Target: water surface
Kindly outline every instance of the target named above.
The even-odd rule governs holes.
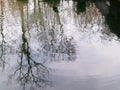
[[[0,70],[0,86],[1,90],[47,90],[120,90],[120,84],[119,86],[120,78],[120,57],[119,52],[120,54],[119,29],[119,12],[117,8],[115,12],[111,12],[111,7],[114,7],[114,5],[106,6],[106,2],[92,1],[85,1],[81,2],[77,1],[45,0],[41,1],[35,0],[25,0],[27,1],[19,0],[0,0]]]

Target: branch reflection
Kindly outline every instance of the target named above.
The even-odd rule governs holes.
[[[26,19],[24,18],[25,16],[23,7],[20,2],[19,6],[20,10],[21,21],[22,37],[21,53],[20,56],[21,57],[19,61],[18,59],[18,66],[15,67],[17,68],[16,71],[15,70],[14,75],[12,77],[14,76],[15,78],[17,77],[18,82],[22,85],[24,90],[25,90],[27,86],[29,86],[31,90],[35,89],[33,88],[41,87],[47,85],[49,85],[51,83],[47,78],[49,74],[49,72],[48,68],[44,65],[42,63],[38,62],[31,57],[31,54],[29,45],[29,41],[27,37],[26,38],[26,33],[28,30],[28,28],[26,26],[24,20]]]

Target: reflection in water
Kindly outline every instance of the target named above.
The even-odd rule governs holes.
[[[87,0],[74,0],[76,3],[76,8],[77,14],[81,14],[80,13],[85,11],[86,9],[86,4]]]
[[[119,33],[120,27],[120,4],[119,0],[96,0],[96,4],[99,9],[101,12],[105,17],[107,23],[109,27],[111,32],[115,34],[119,37],[120,37],[120,31]]]
[[[120,34],[119,32],[120,28],[120,4],[119,0],[90,0],[89,2],[85,0],[79,1],[81,0],[74,0],[76,3],[76,8],[77,14],[81,14],[80,13],[85,11],[87,6],[88,6],[90,2],[97,4],[96,5],[96,6],[105,17],[107,23],[112,33],[115,33],[119,38]]]
[[[26,89],[26,86],[30,84],[30,89],[33,90],[33,88],[39,87],[50,84],[50,82],[46,79],[48,74],[49,74],[49,71],[46,66],[45,66],[41,63],[38,62],[33,59],[32,59],[30,51],[29,43],[26,37],[26,35],[25,35],[27,30],[26,29],[24,21],[25,20],[24,18],[24,14],[23,7],[24,6],[20,5],[20,9],[21,21],[22,25],[21,23],[22,27],[21,25],[22,33],[23,33],[22,36],[22,43],[21,50],[20,61],[18,61],[18,66],[16,68],[16,72],[15,70],[14,75],[17,75],[18,76],[17,79],[23,87],[23,89]]]
[[[45,64],[46,62],[55,61],[60,61],[64,60],[69,61],[74,60],[75,54],[75,50],[74,45],[70,42],[72,42],[72,37],[70,38],[66,38],[63,34],[63,27],[60,21],[59,15],[56,13],[52,13],[55,11],[54,9],[50,10],[51,9],[46,7],[51,7],[51,5],[49,6],[50,5],[45,6],[44,2],[37,3],[37,1],[34,1],[34,4],[28,3],[27,2],[23,3],[23,2],[19,0],[17,3],[18,4],[18,8],[15,8],[19,10],[21,22],[21,28],[20,28],[22,32],[21,36],[21,40],[22,44],[18,43],[21,50],[17,50],[20,51],[17,53],[19,57],[17,60],[18,60],[18,65],[14,65],[16,66],[16,69],[14,73],[11,77],[14,78],[16,78],[18,81],[23,87],[25,90],[25,87],[30,86],[33,88],[37,86],[41,87],[42,86],[49,85],[50,83],[49,79],[48,81],[49,70],[46,66]],[[52,8],[59,4],[60,0],[59,2],[54,2],[54,4],[52,6]],[[15,11],[16,11],[14,8],[12,9]],[[50,4],[52,4],[52,3],[47,2]],[[13,3],[16,5],[14,1]],[[34,5],[32,6],[29,5]]]
[[[1,65],[4,69],[5,65],[4,55],[5,53],[4,54],[5,50],[5,42],[3,30],[3,26],[4,16],[4,1],[0,1],[1,6],[0,4],[1,8],[0,6],[0,25],[1,39],[2,39],[0,43],[0,48],[1,46],[0,51],[1,51],[0,54],[0,67]]]
[[[28,0],[16,0],[19,2],[24,3],[28,3]]]
[[[43,2],[47,2],[53,9],[53,12],[54,10],[57,14],[59,12],[58,9],[58,7],[56,7],[60,4],[60,0],[43,0]]]
[[[0,56],[0,64],[5,68],[5,60],[9,64],[8,68],[15,68],[7,75],[10,75],[10,79],[12,80],[16,79],[23,89],[30,90],[37,89],[38,86],[38,90],[43,86],[50,85],[51,83],[49,79],[49,74],[56,83],[57,87],[46,89],[49,90],[81,90],[79,89],[86,90],[105,90],[104,84],[110,80],[106,78],[108,72],[112,76],[118,70],[114,70],[118,67],[119,69],[119,63],[118,59],[114,60],[114,64],[112,62],[115,56],[113,55],[112,59],[108,58],[113,54],[110,50],[112,50],[114,46],[117,42],[115,36],[109,35],[110,33],[108,28],[105,22],[105,18],[108,23],[111,30],[113,30],[109,20],[111,20],[111,14],[116,21],[118,18],[118,11],[112,12],[112,6],[113,5],[109,6],[109,10],[107,5],[105,9],[104,8],[106,1],[103,2],[98,0],[94,1],[94,0],[89,1],[83,0],[82,1],[78,0],[65,1],[61,0],[42,0],[44,1],[38,0],[9,0],[4,4],[3,0],[2,0],[0,4],[0,33],[1,31],[0,40],[0,50],[1,48]],[[55,70],[54,75],[50,70],[51,68]],[[104,13],[104,10],[107,10],[110,12]],[[109,62],[112,65],[105,65]],[[114,25],[118,28],[118,23]],[[107,43],[108,47],[105,46],[104,43]],[[73,62],[64,62],[66,61],[75,61]],[[109,44],[114,45],[111,47]],[[97,84],[100,87],[96,87]],[[13,87],[12,90],[16,90]],[[18,90],[22,90],[19,87]],[[103,18],[102,14],[105,16]],[[15,86],[14,84],[10,86]],[[109,89],[113,90],[113,88]]]
[[[111,32],[115,33],[119,38],[120,36],[120,30],[119,32],[120,28],[120,2],[117,0],[114,1],[114,0],[113,1],[111,0],[109,8],[109,12],[107,16],[106,15],[106,20],[110,28]]]

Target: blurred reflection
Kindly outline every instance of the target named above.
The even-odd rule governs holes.
[[[47,2],[53,9],[54,12],[58,13],[59,12],[58,9],[58,5],[60,4],[60,0],[43,0],[43,2]]]
[[[109,12],[107,16],[106,15],[106,20],[108,24],[111,31],[111,32],[115,33],[119,38],[120,36],[120,1],[118,0],[110,0]]]
[[[18,9],[20,14],[21,24],[21,32],[22,30],[21,39],[21,43],[19,43],[20,49],[20,53],[16,53],[19,55],[18,61],[18,65],[16,65],[16,69],[13,75],[12,74],[12,78],[16,78],[21,85],[22,85],[24,89],[28,86],[32,87],[30,88],[41,87],[47,85],[48,85],[51,83],[48,78],[49,73],[49,69],[45,66],[46,62],[57,61],[63,61],[61,60],[70,61],[75,60],[75,48],[73,43],[72,45],[72,37],[70,38],[66,38],[63,33],[63,26],[61,23],[59,15],[59,14],[55,12],[58,12],[57,7],[58,4],[59,6],[60,0],[54,1],[49,1],[45,0],[44,2],[38,2],[35,0],[34,0],[31,5],[31,2],[23,2],[22,0],[18,0],[18,2],[12,2],[17,4],[18,5],[16,9]],[[11,5],[12,7],[14,6],[12,5]],[[48,3],[47,5],[45,4]]]
[[[17,1],[25,4],[26,3],[28,3],[28,0],[17,0]]]
[[[48,3],[48,6],[41,6],[45,4],[44,3],[40,3],[38,4],[39,9],[39,13],[34,14],[36,15],[39,14],[38,16],[40,17],[39,22],[37,26],[39,26],[38,28],[40,28],[41,32],[39,32],[39,35],[40,43],[42,43],[43,51],[48,58],[49,56],[48,62],[49,60],[52,61],[59,61],[64,60],[68,61],[70,60],[74,60],[75,54],[75,50],[74,45],[71,44],[71,42],[66,42],[66,37],[64,35],[63,25],[61,23],[60,18],[58,13],[54,13],[53,11],[55,10],[51,10],[51,4],[52,6],[54,5],[56,6],[57,5],[61,2],[58,0],[56,2],[51,0],[52,1],[49,1],[45,0],[44,2]],[[70,47],[72,49],[67,49]],[[38,29],[36,30],[40,31]],[[41,28],[42,27],[44,28]],[[45,60],[46,62],[46,59]]]
[[[18,65],[16,66],[16,70],[12,76],[12,77],[14,76],[15,79],[17,77],[18,82],[22,85],[24,90],[25,90],[28,85],[30,88],[30,90],[33,90],[34,88],[41,87],[47,85],[51,84],[49,83],[51,82],[47,79],[49,72],[48,68],[41,63],[38,62],[31,57],[31,54],[29,44],[28,38],[26,37],[26,33],[28,30],[28,29],[25,24],[26,24],[25,21],[26,20],[25,17],[23,5],[20,2],[19,5],[20,13],[21,21],[22,37],[22,42],[21,49],[20,60],[18,60]]]
[[[76,4],[76,8],[77,14],[81,14],[80,13],[85,11],[86,9],[86,2],[89,0],[74,0]]]
[[[118,0],[89,0],[94,3],[95,3],[96,6],[105,17],[107,23],[109,27],[111,32],[114,33],[119,37],[120,37],[120,31],[119,33],[120,27],[120,1]],[[85,4],[89,2],[85,0],[80,1],[82,0],[73,0],[77,3],[76,6],[77,11],[78,15],[80,12],[84,12],[85,11],[87,6],[87,5]]]
[[[0,31],[1,35],[0,46],[1,51],[0,54],[0,63],[4,68],[5,61],[4,57],[5,53],[4,52],[6,51],[4,46],[6,42],[5,41],[7,38],[8,40],[7,44],[12,42],[12,44],[8,44],[14,47],[18,47],[14,49],[13,49],[15,60],[19,60],[18,61],[17,65],[15,62],[15,70],[13,75],[12,73],[12,78],[14,78],[23,86],[23,90],[29,87],[33,90],[33,88],[40,87],[47,85],[51,83],[49,80],[48,76],[50,72],[49,69],[46,64],[56,61],[72,61],[76,60],[76,53],[77,53],[78,57],[80,57],[79,53],[80,53],[80,43],[88,40],[88,42],[97,40],[101,40],[102,42],[101,38],[106,39],[102,33],[103,31],[103,34],[107,30],[104,24],[103,26],[104,19],[100,12],[99,13],[99,9],[105,17],[111,29],[111,31],[114,30],[119,30],[119,9],[115,8],[115,4],[112,5],[108,8],[105,1],[93,0],[91,0],[93,3],[87,0],[72,0],[75,2],[69,1],[71,2],[64,1],[65,5],[61,4],[62,0],[45,0],[41,1],[35,0],[9,0],[8,3],[8,7],[10,8],[10,12],[8,8],[6,14],[7,15],[11,17],[11,16],[15,19],[7,18],[13,23],[18,21],[19,22],[17,26],[14,26],[14,24],[10,24],[9,27],[8,27],[4,29],[4,7],[3,1],[1,1],[0,6]],[[76,12],[80,15],[76,15],[74,12],[73,7],[75,4]],[[7,35],[5,36],[3,31],[7,31]],[[7,55],[11,54],[11,52],[7,52],[6,56],[7,58]],[[13,32],[12,31],[13,28],[17,28]],[[8,37],[10,33],[12,39]],[[5,24],[9,24],[8,23],[6,19]],[[14,13],[14,16],[10,15]],[[58,7],[62,6],[62,8]],[[114,33],[118,33],[120,32],[116,32]],[[72,10],[71,8],[72,5]],[[111,20],[113,21],[108,21]],[[11,30],[6,30],[9,29]],[[78,48],[77,52],[76,51]]]
[[[0,0],[0,32],[1,36],[0,36],[2,40],[0,42],[0,67],[1,65],[4,69],[5,65],[5,61],[4,59],[5,51],[5,41],[4,36],[3,29],[4,15],[4,1],[2,0]]]
[[[119,33],[120,27],[120,1],[118,0],[95,0],[97,1],[93,1],[95,2],[97,7],[105,17],[107,23],[109,27],[111,32],[115,34],[119,37],[120,37],[120,31]]]
[[[109,12],[109,1],[107,0],[95,0],[97,1],[93,1],[95,2],[97,7],[104,16],[106,16]]]

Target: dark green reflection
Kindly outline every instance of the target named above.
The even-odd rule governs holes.
[[[115,33],[119,38],[120,36],[120,2],[117,2],[117,0],[113,1],[111,1],[111,4],[109,8],[109,12],[107,16],[106,15],[106,20],[108,24],[111,31],[111,32]]]
[[[81,14],[80,13],[85,11],[86,9],[86,4],[87,0],[73,0],[76,2],[76,6],[77,14]]]
[[[16,1],[21,2],[25,4],[28,3],[29,0],[18,0]]]
[[[46,2],[51,5],[56,5],[60,4],[60,0],[43,0],[43,2]]]
[[[59,12],[58,9],[58,5],[59,5],[61,0],[44,0],[42,1],[47,3],[52,7],[54,12],[58,13]]]

